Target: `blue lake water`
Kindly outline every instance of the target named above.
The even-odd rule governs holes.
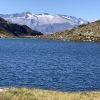
[[[18,39],[0,39],[0,87],[22,87],[37,88],[50,89],[66,91],[70,91],[89,90],[100,90],[100,43],[98,42],[71,42],[57,41],[37,39],[20,39],[16,38]]]

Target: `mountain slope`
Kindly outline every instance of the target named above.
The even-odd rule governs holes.
[[[56,39],[65,40],[72,40],[87,41],[100,41],[100,20],[90,23],[81,25],[75,28],[68,30],[63,31],[65,32],[58,32],[54,34],[50,35],[47,35],[39,37],[40,38]]]
[[[52,15],[47,13],[39,14],[35,14],[28,12],[24,13],[20,13],[12,14],[8,14],[4,15],[0,14],[0,18],[1,17],[13,23],[16,23],[22,25],[26,25],[35,30],[37,30],[43,33],[49,33],[47,34],[52,33],[62,31],[66,30],[64,29],[69,29],[84,23],[86,23],[88,22],[82,19],[71,16],[65,15]]]
[[[29,36],[42,35],[42,33],[40,32],[34,31],[25,25],[20,26],[22,25],[13,24],[7,21],[2,18],[0,18],[0,37],[11,36]]]

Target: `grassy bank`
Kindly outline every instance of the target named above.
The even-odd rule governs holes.
[[[15,89],[9,89],[1,91],[0,92],[0,100],[100,100],[100,92],[63,92],[53,91],[45,90],[33,89],[29,89],[21,88],[17,89],[13,88]]]

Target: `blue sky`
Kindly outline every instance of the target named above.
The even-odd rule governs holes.
[[[0,3],[0,12],[1,14],[16,13],[24,12],[29,11],[35,13],[43,13],[58,14],[63,14],[70,15],[82,18],[88,20],[96,20],[100,18],[100,0],[1,0]]]

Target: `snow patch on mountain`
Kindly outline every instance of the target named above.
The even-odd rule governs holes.
[[[52,15],[47,13],[39,14],[34,14],[30,12],[26,12],[24,13],[8,14],[0,14],[0,18],[1,17],[13,23],[19,24],[22,25],[26,25],[35,30],[42,32],[46,34],[54,33],[55,32],[64,31],[65,29],[69,29],[79,25],[82,24],[86,23],[88,22],[80,18],[72,17],[74,16],[63,15],[57,14],[59,15]]]

